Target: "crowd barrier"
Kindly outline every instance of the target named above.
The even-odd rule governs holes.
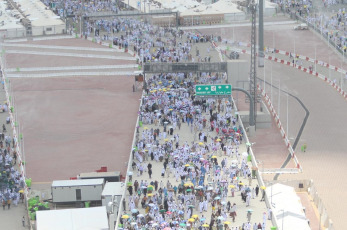
[[[290,142],[288,138],[288,136],[284,130],[279,117],[269,97],[266,92],[257,85],[258,91],[259,89],[263,97],[263,99],[266,103],[270,112],[274,119],[276,124],[280,131],[282,137],[288,150],[291,155],[293,160],[294,160],[296,167],[297,168],[298,168],[300,172],[302,172],[302,168],[297,158]]]
[[[324,75],[319,73],[315,71],[310,70],[310,69],[282,59],[276,57],[270,56],[265,54],[265,59],[290,66],[297,69],[314,76],[319,78],[324,81],[331,86],[340,94],[347,100],[347,93],[337,84],[332,80]],[[347,73],[347,71],[328,64],[321,61],[316,61],[316,62],[321,64],[322,66],[330,68],[343,73]],[[245,49],[233,48],[233,50],[234,50],[241,53],[251,54],[249,53],[251,52]],[[315,60],[304,56],[300,55],[298,57],[306,60]],[[248,47],[251,45],[250,44],[239,42],[239,45]],[[225,55],[227,50],[221,50],[220,52]],[[289,56],[290,54],[289,52],[281,51],[286,53],[285,54]],[[276,50],[276,54],[277,53],[281,52],[279,50]]]

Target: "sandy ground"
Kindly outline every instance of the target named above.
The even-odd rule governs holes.
[[[132,88],[135,78],[126,76],[109,76],[85,77],[82,72],[81,77],[34,78],[10,79],[11,86],[15,99],[15,105],[20,126],[24,135],[25,149],[25,156],[27,164],[27,175],[32,178],[34,183],[47,182],[58,179],[68,179],[82,172],[94,171],[102,166],[107,166],[109,170],[117,170],[125,173],[136,121],[139,102],[140,92],[132,93]],[[72,66],[95,65],[117,65],[134,63],[134,61],[112,60],[93,58],[85,58],[16,54],[6,54],[6,60],[7,68],[26,67]],[[24,44],[99,48],[109,49],[108,48],[83,39],[57,39],[55,40],[31,41]],[[130,54],[96,51],[93,54],[131,57]],[[80,51],[65,50],[62,52],[77,53]],[[45,51],[46,49],[35,48],[34,51]],[[61,52],[58,49],[54,50],[48,49],[49,52]]]
[[[132,93],[133,78],[124,77],[80,77],[82,78],[28,79],[12,79],[14,93],[18,110],[18,120],[22,127],[25,138],[25,148],[28,176],[37,182],[44,182],[59,179],[68,179],[75,176],[81,172],[88,172],[93,171],[103,166],[107,166],[109,170],[120,170],[124,173],[133,135],[139,102],[140,93]]]

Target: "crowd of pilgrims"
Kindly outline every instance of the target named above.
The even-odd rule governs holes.
[[[6,124],[7,125],[3,124],[2,129],[2,133],[0,133],[0,201],[3,207],[3,210],[11,208],[11,204],[18,205],[19,200],[24,201],[24,191],[25,183],[24,179],[16,168],[17,160],[16,144],[17,142],[16,138],[11,136],[8,132],[6,126],[10,125],[10,117],[6,117]],[[1,111],[1,112],[8,113],[8,107],[6,102]]]
[[[65,10],[67,15],[76,15],[80,13],[82,11],[87,15],[92,13],[99,12],[115,12],[115,13],[119,12],[119,8],[115,3],[115,2],[107,0],[88,1],[72,0],[40,0],[47,6],[52,6],[54,3],[57,8]]]
[[[208,55],[202,57],[199,52],[199,50],[192,50],[193,44],[201,42],[204,43],[211,41],[215,37],[212,35],[203,35],[196,32],[179,30],[175,28],[159,27],[151,24],[145,21],[141,21],[133,18],[124,18],[118,17],[111,20],[107,19],[93,20],[86,21],[86,26],[87,30],[86,35],[90,37],[91,33],[97,40],[109,40],[113,42],[113,45],[128,49],[130,47],[137,53],[140,58],[139,62],[192,62],[210,62],[212,58]],[[100,31],[106,31],[102,35]],[[192,55],[192,51],[194,51],[194,55]]]
[[[313,0],[274,0],[274,2],[278,4],[280,8],[288,13],[295,13],[299,16],[303,18],[306,22],[313,25],[321,33],[329,37],[329,39],[345,52],[347,51],[346,43],[347,29],[346,31],[347,14],[342,1],[336,0],[323,0],[323,9],[319,9],[318,4],[313,4]],[[338,7],[340,3],[341,7]]]
[[[194,85],[199,82],[190,74],[160,74],[147,79],[147,86],[146,93],[142,100],[140,119],[142,127],[138,127],[136,142],[133,152],[133,161],[132,168],[135,179],[127,183],[128,197],[123,204],[124,212],[121,219],[121,223],[124,229],[236,229],[250,230],[266,228],[266,221],[269,216],[269,212],[264,213],[263,219],[256,222],[251,219],[252,213],[251,209],[242,214],[237,214],[237,206],[235,200],[240,198],[248,208],[253,199],[264,193],[256,184],[251,185],[254,178],[251,169],[247,162],[248,153],[240,153],[239,149],[242,142],[243,130],[238,124],[238,117],[233,115],[234,106],[229,98],[214,99],[210,98],[202,99],[194,96]],[[183,126],[188,126],[192,136],[196,138],[193,142],[180,139],[180,131]],[[223,81],[224,75],[205,73],[208,78],[213,78],[218,81]],[[152,177],[154,167],[160,167],[161,180]],[[233,224],[238,215],[246,220],[240,227]],[[207,209],[212,209],[211,216],[206,213]]]

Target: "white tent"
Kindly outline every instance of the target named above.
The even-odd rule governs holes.
[[[292,229],[309,230],[310,228],[308,224],[308,221],[306,217],[304,212],[304,208],[301,203],[300,199],[297,195],[293,187],[277,183],[273,185],[266,188],[266,193],[269,198],[269,202],[272,202],[272,206],[273,214],[276,218],[279,229]]]
[[[100,207],[87,208],[71,209],[55,210],[45,211],[36,211],[37,225],[37,230],[91,230],[109,230],[107,215],[105,206]]]

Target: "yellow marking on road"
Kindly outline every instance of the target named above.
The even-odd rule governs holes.
[[[305,192],[296,192],[297,194],[301,194],[305,193],[308,197],[311,203],[311,205],[316,216],[320,225],[322,230],[325,230],[326,229],[321,222],[321,219],[320,214],[317,207],[316,206],[313,199],[310,195],[309,193]]]

